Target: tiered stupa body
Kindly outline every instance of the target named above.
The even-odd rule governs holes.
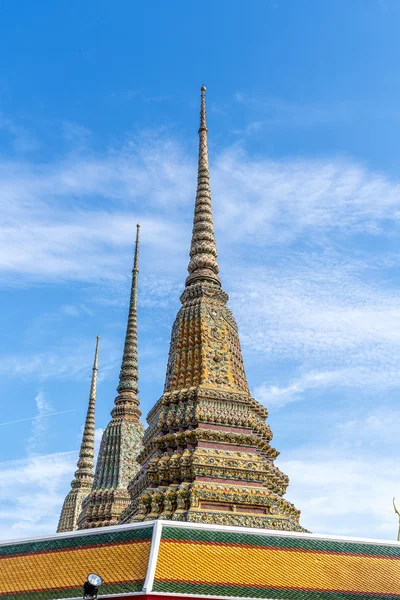
[[[141,415],[139,408],[137,334],[138,274],[139,234],[139,224],[137,232],[128,321],[122,363],[117,391],[118,395],[115,400],[115,405],[111,413],[112,418],[103,434],[98,457],[92,490],[84,502],[82,512],[78,520],[78,528],[83,529],[113,525],[117,524],[120,516],[129,503],[128,484],[136,474],[139,468],[137,457],[140,451],[144,429],[139,419]]]
[[[62,509],[57,530],[58,533],[62,532],[73,531],[77,529],[77,521],[82,509],[83,502],[91,491],[94,478],[93,467],[94,469],[94,448],[95,426],[95,411],[98,363],[98,355],[99,337],[97,337],[90,392],[89,401],[77,466],[78,468],[75,473],[75,477],[71,484],[71,489],[65,499]]]
[[[198,180],[188,278],[181,299],[182,305],[173,327],[164,393],[148,415],[148,426],[144,438],[144,448],[140,456],[141,469],[130,485],[131,503],[121,516],[120,523],[157,519],[164,519],[302,531],[299,521],[300,512],[284,497],[289,479],[273,463],[278,453],[271,446],[272,433],[265,421],[268,411],[251,397],[244,368],[237,326],[230,310],[226,305],[228,297],[221,287],[213,223],[208,160],[205,91],[203,86],[200,112]]]

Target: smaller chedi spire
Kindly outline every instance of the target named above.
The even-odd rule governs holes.
[[[138,471],[139,467],[136,459],[141,449],[141,444],[144,431],[143,426],[140,421],[141,412],[139,408],[138,385],[138,350],[137,327],[139,256],[139,238],[140,226],[137,225],[135,250],[126,335],[117,391],[118,395],[115,399],[110,421],[103,434],[97,462],[95,475],[91,492],[85,500],[78,521],[78,528],[83,529],[102,526],[115,525],[118,521],[119,516],[129,503],[128,484]]]
[[[95,411],[98,367],[98,362],[99,336],[97,336],[90,391],[88,408],[84,428],[77,465],[78,469],[75,473],[75,477],[71,484],[71,489],[65,499],[58,524],[57,532],[73,531],[77,529],[77,521],[82,508],[83,501],[91,491],[94,478],[93,467],[94,469],[94,448],[95,426]]]
[[[197,186],[190,254],[190,261],[188,267],[189,275],[186,281],[186,286],[198,280],[210,280],[220,285],[220,281],[218,276],[219,268],[217,261],[217,251],[214,230],[208,156],[208,151],[206,115],[206,102],[205,98],[206,86],[201,86],[200,126],[198,131],[199,135],[199,146],[198,165]]]

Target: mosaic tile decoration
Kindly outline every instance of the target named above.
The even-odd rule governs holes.
[[[101,573],[104,583],[101,589],[101,595],[136,592],[142,589],[147,570],[151,542],[152,528],[146,528],[115,531],[104,530],[100,533],[66,537],[56,536],[51,539],[22,542],[10,545],[0,545],[0,598],[9,600],[37,600],[82,597],[82,587],[89,572]]]
[[[221,287],[214,229],[208,153],[205,86],[201,86],[201,96],[197,184],[189,262],[185,288],[180,298],[182,304],[172,328],[164,392],[147,416],[148,426],[143,437],[143,449],[137,458],[141,468],[128,486],[131,501],[120,515],[119,523],[143,522],[155,519],[305,532],[300,522],[300,512],[285,496],[290,479],[273,463],[279,453],[271,444],[273,434],[267,421],[268,411],[262,404],[252,397],[246,376],[237,324],[228,305],[228,295]],[[111,524],[103,519],[102,525]],[[110,456],[115,453],[111,446]]]
[[[175,524],[170,521],[159,521],[158,526],[162,528],[152,593],[157,594],[249,598],[315,600],[345,599],[350,600],[400,600],[400,543],[380,543],[347,539],[324,539],[305,534],[297,535],[266,530],[245,531],[223,526],[217,529],[191,524]],[[81,534],[58,535],[51,538],[24,541],[0,545],[0,600],[52,600],[82,597],[82,586],[89,572],[98,572],[105,581],[98,596],[141,594],[148,569],[153,527],[143,526],[105,528]]]
[[[153,591],[175,594],[183,594],[261,598],[310,600],[344,598],[351,600],[366,598],[370,600],[387,599],[400,599],[400,545],[382,545],[359,542],[315,539],[307,536],[295,537],[284,535],[262,535],[220,531],[172,528],[167,526],[163,528]]]

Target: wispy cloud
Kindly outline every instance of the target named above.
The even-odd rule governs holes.
[[[235,95],[236,102],[255,112],[258,116],[259,121],[252,121],[242,130],[237,133],[251,133],[251,127],[254,123],[258,123],[257,129],[274,126],[296,127],[307,128],[327,123],[340,122],[348,120],[350,116],[349,107],[344,104],[307,104],[296,102],[274,97],[267,97],[263,98],[251,96],[238,91]]]
[[[356,389],[363,394],[375,394],[383,390],[394,389],[400,385],[400,323],[399,294],[396,286],[383,287],[380,280],[376,281],[370,276],[374,261],[356,261],[341,265],[332,257],[306,256],[305,260],[297,255],[291,264],[279,264],[265,268],[260,267],[240,271],[230,283],[234,289],[232,304],[240,325],[241,339],[246,350],[254,355],[263,356],[265,361],[291,361],[291,369],[280,368],[275,376],[259,385],[255,391],[267,405],[282,406],[288,402],[309,396],[313,390],[325,388]]]
[[[75,470],[78,457],[78,450],[68,452],[31,456],[20,460],[0,462],[0,539],[7,539],[55,533],[63,501],[68,490]],[[97,428],[95,432],[95,455],[97,456],[103,429]],[[39,399],[39,403],[43,412],[43,400]],[[43,429],[35,434],[43,435]]]
[[[19,154],[22,154],[38,150],[40,145],[38,140],[34,137],[32,135],[27,128],[6,117],[0,113],[0,129],[11,137],[12,141],[12,146],[15,152]]]
[[[265,383],[255,388],[254,395],[257,399],[269,408],[280,408],[284,406],[288,403],[296,400],[307,391],[311,389],[328,387],[332,385],[340,385],[343,381],[343,371],[325,372],[314,372],[308,373],[289,383],[288,385],[280,387],[275,385],[269,385]]]
[[[42,352],[34,352],[23,351],[0,358],[0,373],[25,380],[29,379],[34,375],[39,381],[43,382],[49,379],[87,381],[91,373],[93,358],[93,339],[81,338],[76,332],[74,340],[65,334],[63,343],[51,344],[47,350]],[[102,346],[101,377],[106,376],[109,371],[113,369],[120,358],[119,354],[120,348],[115,346],[112,341],[105,339]]]
[[[55,411],[54,410],[50,403],[46,399],[43,390],[40,390],[36,396],[35,399],[37,414],[33,420],[32,425],[32,432],[30,437],[27,442],[27,455],[36,454],[40,447],[47,429],[47,416]]]
[[[273,161],[253,157],[236,148],[212,154],[212,180],[217,234],[224,286],[230,293],[233,312],[238,319],[242,344],[250,363],[268,365],[279,362],[279,370],[255,380],[255,395],[268,406],[282,407],[289,402],[307,399],[320,390],[344,390],[378,394],[400,386],[400,318],[398,285],[395,277],[382,284],[382,273],[396,272],[400,249],[397,245],[400,209],[399,182],[347,159]],[[149,136],[102,155],[86,153],[45,165],[0,162],[0,202],[4,218],[0,238],[4,251],[0,260],[1,281],[3,285],[75,281],[97,285],[91,301],[64,302],[58,314],[72,322],[101,305],[125,306],[136,221],[142,222],[141,307],[154,310],[154,318],[164,323],[166,310],[178,301],[178,290],[183,284],[189,242],[195,182],[195,162],[178,143]],[[399,470],[387,454],[381,462],[382,470],[372,453],[353,450],[366,447],[367,435],[349,449],[345,438],[356,439],[358,430],[368,430],[378,438],[388,425],[381,416],[372,412],[365,423],[359,413],[331,425],[344,454],[330,454],[318,445],[310,445],[307,456],[297,448],[284,452],[282,465],[293,481],[287,497],[304,509],[304,524],[316,531],[390,536],[393,516],[387,511],[380,525],[378,506],[391,500]],[[53,530],[76,463],[75,455],[54,455],[37,462],[35,455],[17,464],[14,470],[0,464],[0,476],[10,483],[10,493],[2,491],[9,527],[4,536]],[[93,344],[74,331],[73,340],[67,337],[38,350],[26,344],[20,351],[14,350],[0,360],[0,372],[9,376],[65,379],[88,379],[93,353]],[[47,417],[55,412],[38,393],[36,427],[32,433],[29,451],[37,454]],[[59,468],[60,476],[52,482],[45,477],[30,501],[36,505],[29,511],[24,478],[29,467],[37,474]],[[120,349],[102,346],[102,372],[120,360]],[[374,514],[367,531],[362,525],[369,506]],[[44,336],[45,321],[28,326]],[[370,242],[391,239],[390,252],[385,244],[371,248]],[[156,350],[146,341],[142,346],[142,357],[150,346],[153,360]],[[349,518],[342,517],[347,501]],[[351,462],[345,450],[353,452]]]
[[[291,452],[291,456],[279,461],[279,466],[291,477],[287,497],[302,509],[302,524],[313,532],[324,533],[334,533],[340,535],[396,539],[398,526],[397,517],[393,512],[392,499],[394,495],[399,496],[400,467],[397,461],[387,456],[383,457],[370,454],[360,454],[344,455],[339,448],[331,449],[313,447],[308,449],[308,453]]]
[[[375,235],[383,231],[390,234],[390,226],[398,226],[400,211],[399,193],[400,185],[398,181],[393,181],[379,173],[371,172],[361,165],[345,159],[272,161],[267,159],[254,159],[238,149],[225,151],[216,158],[216,166],[213,170],[213,190],[219,201],[215,203],[216,213],[224,224],[225,234],[229,229],[229,236],[234,239],[241,239],[252,236],[252,244],[286,243],[306,234],[333,232],[352,234],[362,232]]]
[[[8,425],[22,423],[20,422],[35,421],[39,419],[40,419],[67,413],[72,412],[76,409],[70,409],[66,410],[46,413],[44,413],[31,417],[15,420],[4,422],[0,422],[0,426],[4,426]]]
[[[5,539],[38,535],[55,532],[63,500],[76,464],[77,452],[59,453],[32,457],[20,460],[0,463],[0,538]]]
[[[369,448],[374,450],[378,447],[381,452],[392,454],[397,452],[397,447],[400,436],[400,411],[397,407],[392,405],[386,401],[379,406],[365,414],[359,414],[354,415],[354,411],[344,420],[337,423],[336,431],[336,435],[341,438],[343,445],[350,448],[357,447]]]
[[[195,184],[195,162],[178,143],[148,136],[109,154],[92,156],[88,153],[47,165],[5,162],[0,163],[0,203],[2,207],[3,225],[0,229],[0,242],[5,249],[0,260],[1,279],[5,282],[33,278],[37,280],[101,280],[121,277],[126,253],[132,249],[135,223],[140,220],[143,226],[142,246],[146,249],[148,263],[155,272],[160,273],[160,256],[165,257],[164,269],[171,273],[177,265],[182,266],[182,242],[188,244]],[[351,235],[362,232],[374,236],[384,232],[388,235],[398,228],[400,211],[400,184],[349,160],[295,160],[277,162],[251,157],[236,148],[223,151],[213,156],[212,181],[215,200],[215,217],[219,243],[223,248],[244,241],[256,248],[266,245],[291,243],[301,236],[335,232]],[[22,210],[24,214],[24,222],[19,218]]]
[[[102,437],[104,430],[103,428],[96,428],[95,431],[95,461],[97,458],[98,452],[99,450]]]

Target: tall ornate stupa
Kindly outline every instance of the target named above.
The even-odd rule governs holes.
[[[139,469],[139,465],[136,459],[141,447],[141,443],[143,435],[143,426],[140,421],[141,412],[139,408],[137,330],[139,237],[140,229],[138,224],[137,231],[128,320],[124,349],[115,405],[111,413],[112,418],[103,434],[92,489],[83,504],[83,509],[78,521],[78,528],[83,529],[117,524],[119,517],[129,503],[128,485]]]
[[[89,397],[89,403],[84,428],[77,466],[78,468],[75,473],[75,477],[71,484],[71,489],[65,499],[60,516],[57,532],[73,531],[77,529],[77,521],[82,508],[82,503],[91,491],[94,478],[93,467],[94,469],[94,449],[95,427],[95,413],[98,361],[98,355],[99,337],[97,337],[90,392]]]
[[[165,519],[300,531],[304,531],[299,522],[300,511],[283,498],[290,480],[273,464],[278,453],[270,444],[273,435],[265,421],[268,411],[251,396],[246,378],[236,323],[227,305],[228,296],[221,287],[213,222],[208,159],[205,90],[202,86],[199,137],[198,178],[189,266],[185,289],[181,297],[182,306],[173,326],[164,392],[148,415],[148,427],[144,436],[144,448],[139,457],[141,468],[128,487],[132,501],[121,516],[120,523],[158,519]]]

